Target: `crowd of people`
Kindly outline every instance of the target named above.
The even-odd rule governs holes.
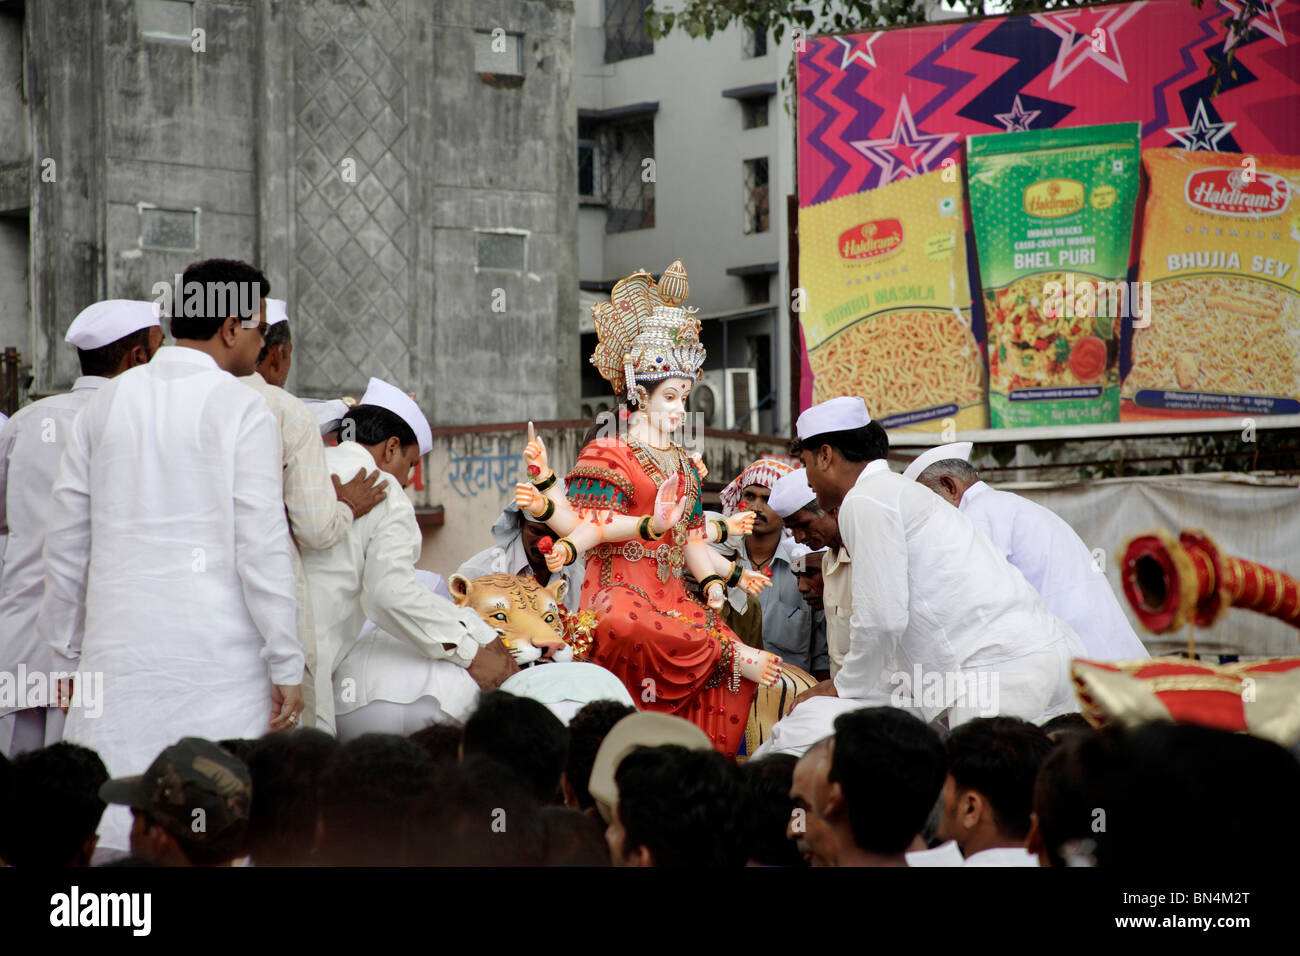
[[[86,866],[94,857],[101,814],[109,803],[131,809],[130,852],[108,866],[652,866],[656,867],[957,866],[1248,867],[1300,848],[1300,829],[1289,803],[1300,788],[1300,765],[1284,748],[1257,738],[1194,726],[1155,723],[1135,730],[1095,731],[1071,717],[1042,728],[1013,717],[975,718],[944,736],[898,707],[868,707],[838,716],[834,733],[799,756],[777,754],[737,765],[720,754],[690,722],[608,701],[589,702],[566,727],[544,705],[497,690],[484,695],[464,727],[437,723],[406,737],[370,733],[345,743],[315,728],[275,732],[260,738],[218,741],[187,737],[165,748],[140,776],[111,779],[96,752],[75,743],[59,742],[0,764],[0,856],[9,866]]]
[[[531,476],[492,528],[494,543],[447,578],[416,569],[422,539],[406,486],[434,436],[412,394],[374,378],[359,402],[303,402],[284,390],[293,359],[289,315],[258,268],[235,260],[205,260],[186,269],[181,288],[214,291],[174,307],[166,346],[157,304],[113,299],[88,306],[68,329],[83,371],[70,392],[31,402],[0,428],[0,532],[7,534],[0,588],[0,667],[14,693],[0,696],[0,859],[10,865],[213,865],[1080,866],[1246,858],[1300,845],[1285,799],[1300,790],[1300,764],[1277,743],[1195,726],[1091,727],[1080,715],[1068,676],[1071,659],[1130,660],[1148,656],[1081,539],[1050,510],[981,482],[965,442],[929,450],[900,475],[888,467],[888,436],[859,397],[836,397],[802,413],[787,456],[759,458],[723,487],[719,514],[702,509],[703,462],[667,444],[653,416],[678,422],[704,352],[692,339],[680,261],[668,269],[634,369],[629,348],[612,349],[642,438],[589,437],[563,483],[532,433],[525,454]],[[531,582],[531,612],[548,622],[535,643],[507,640],[508,598],[483,613],[469,600],[471,582],[490,575]],[[564,603],[593,613],[580,663],[563,625]],[[756,726],[758,688],[785,692],[773,725]],[[522,664],[566,680],[514,684]]]

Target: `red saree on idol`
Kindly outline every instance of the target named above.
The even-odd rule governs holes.
[[[703,526],[699,471],[678,445],[661,450],[640,443],[601,437],[587,445],[567,478],[568,500],[584,517],[600,511],[634,515],[651,512],[659,486],[676,472],[682,479],[688,500],[686,515],[657,542],[631,541],[602,543],[588,552],[579,606],[598,615],[589,659],[617,674],[642,709],[675,715],[699,725],[718,750],[734,758],[743,742],[747,717],[757,685],[738,676],[729,642],[739,640],[683,583],[684,547],[689,532]]]

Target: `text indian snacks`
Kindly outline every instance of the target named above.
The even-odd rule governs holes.
[[[970,202],[986,314],[990,417],[992,427],[1081,424],[1118,421],[1120,317],[1141,306],[1126,280],[1140,171],[1138,123],[969,136],[967,149]]]
[[[987,425],[982,354],[971,328],[971,298],[967,268],[961,176],[954,167],[808,207],[800,211],[801,284],[807,294],[801,319],[814,379],[814,402],[844,395],[861,395],[885,428],[930,431],[983,428]]]
[[[1152,149],[1142,152],[1150,183],[1144,214],[1139,281],[1150,283],[1152,308],[1149,324],[1134,323],[1131,366],[1123,382],[1121,415],[1125,420],[1300,412],[1300,210],[1300,157]]]

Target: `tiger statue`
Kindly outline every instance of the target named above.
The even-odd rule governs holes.
[[[501,574],[482,575],[471,580],[460,574],[453,574],[447,583],[454,603],[461,607],[470,607],[490,626],[494,629],[519,666],[523,667],[540,661],[566,663],[574,660],[574,648],[565,640],[565,622],[567,614],[561,603],[567,589],[567,581],[559,575],[550,585],[542,586],[530,577]]]

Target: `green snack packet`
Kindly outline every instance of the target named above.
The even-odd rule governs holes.
[[[1140,173],[1140,132],[1138,122],[967,137],[967,153],[971,211],[986,315],[991,427],[1011,427],[1117,422],[1119,417],[1118,332],[1133,291],[1125,281]]]

